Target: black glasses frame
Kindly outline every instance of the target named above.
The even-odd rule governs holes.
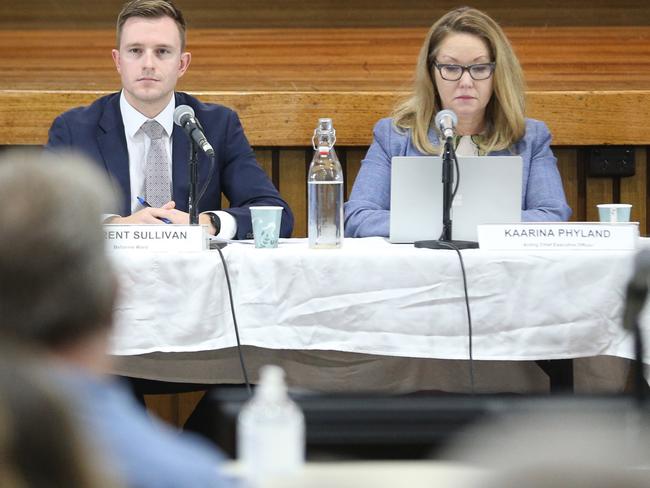
[[[438,63],[438,62],[434,60],[433,64],[438,70],[442,78],[447,81],[456,81],[460,80],[465,72],[466,71],[469,73],[471,78],[476,81],[482,81],[490,78],[493,74],[496,66],[496,62],[482,63],[478,63],[469,65],[451,64]],[[472,73],[472,69],[476,67],[489,67],[490,71],[488,76],[484,78],[476,78]],[[449,67],[460,68],[461,72],[457,78],[448,78],[443,75],[442,70]]]

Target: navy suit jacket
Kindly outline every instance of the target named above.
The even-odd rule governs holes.
[[[253,205],[272,205],[284,207],[280,235],[289,238],[293,228],[293,214],[255,158],[254,153],[247,140],[237,114],[229,108],[215,104],[205,104],[185,93],[175,92],[176,106],[185,104],[193,107],[196,117],[203,126],[208,140],[215,150],[215,171],[203,196],[197,206],[199,211],[221,210],[221,192],[225,195],[231,206],[223,210],[235,217],[237,224],[237,239],[252,238],[252,226],[249,207]],[[121,204],[120,215],[125,216],[131,214],[131,200],[128,151],[120,107],[120,92],[101,97],[89,106],[71,109],[56,118],[49,131],[47,148],[74,148],[83,152],[103,167],[113,179],[121,194]],[[172,134],[172,178],[173,198],[179,210],[188,212],[189,182],[189,138],[179,126],[175,125]],[[200,152],[198,161],[199,169],[198,192],[207,178],[210,164],[207,156]]]

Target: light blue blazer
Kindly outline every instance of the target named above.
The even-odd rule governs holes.
[[[374,139],[361,166],[349,199],[345,204],[345,237],[389,236],[389,231],[391,161],[393,156],[422,156],[423,154],[413,145],[410,130],[398,130],[389,117],[378,121],[373,131]],[[557,161],[550,148],[551,136],[547,127],[543,122],[527,118],[525,135],[514,147],[514,153],[521,156],[523,160],[522,211],[522,221],[567,221],[572,212],[566,201],[561,179],[557,166]],[[432,128],[430,138],[434,144],[438,145],[438,138]],[[490,155],[512,155],[509,150],[490,153]]]

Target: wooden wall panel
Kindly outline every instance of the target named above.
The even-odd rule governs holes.
[[[184,425],[187,420],[195,408],[198,403],[202,398],[206,392],[200,391],[194,392],[189,392],[182,394],[178,396],[178,408],[177,425]]]
[[[258,162],[262,167],[268,176],[273,180],[275,176],[273,173],[272,154],[272,150],[268,149],[255,149],[255,155]]]
[[[293,210],[295,219],[293,236],[298,238],[307,236],[307,171],[308,166],[307,159],[311,159],[311,150],[307,149],[289,149],[280,151],[280,188],[281,194]]]
[[[347,191],[347,195],[349,196],[353,185],[360,168],[361,162],[365,156],[367,151],[366,146],[361,148],[352,148],[348,149],[347,154],[347,164],[346,175],[347,179],[345,183]]]
[[[587,177],[586,192],[586,221],[599,221],[598,211],[596,205],[602,203],[612,203],[614,202],[612,178],[603,178]]]
[[[157,417],[174,426],[182,426],[179,417],[179,407],[181,395],[175,394],[167,394],[163,395],[145,395],[145,403],[148,411],[153,413]]]
[[[576,150],[572,148],[560,148],[554,147],[553,151],[558,160],[558,166],[562,179],[565,194],[569,205],[574,210],[570,221],[578,221],[584,218],[580,203],[578,192],[579,187],[578,182],[578,177],[577,154]]]
[[[148,411],[152,413],[158,418],[170,424],[179,428],[183,426],[204,394],[203,390],[194,392],[188,392],[176,394],[167,394],[145,395],[145,403]]]
[[[285,0],[272,2],[260,0],[176,0],[177,5],[182,8],[190,27],[253,27],[402,26],[428,26],[445,12],[462,4],[455,0],[439,0],[432,2],[417,0],[330,0],[326,4],[301,0]],[[519,0],[472,0],[471,5],[487,12],[504,25],[635,25],[650,23],[650,13],[645,0],[545,0],[541,2],[523,2]],[[17,0],[4,0],[0,6],[0,28],[12,27],[37,28],[54,26],[83,28],[112,26],[124,0],[105,0],[94,2],[83,0],[32,0],[28,2]]]
[[[196,29],[189,35],[188,50],[193,54],[190,69],[179,81],[178,89],[195,93],[224,92],[246,93],[274,91],[287,93],[366,92],[391,92],[395,94],[409,90],[414,75],[417,56],[426,33],[426,28],[342,28],[338,29],[268,29],[240,30]],[[506,32],[523,67],[529,91],[596,91],[647,90],[650,77],[650,26],[635,27],[509,28]],[[0,58],[3,62],[0,78],[0,90],[36,90],[113,92],[120,88],[120,81],[111,57],[115,34],[112,29],[98,30],[48,30],[36,31],[12,30],[0,31]],[[299,98],[285,97],[277,101],[285,113],[309,111]],[[345,108],[353,110],[360,106],[353,97]],[[587,98],[586,102],[598,107],[603,103]],[[364,111],[373,108],[362,100]],[[309,119],[312,130],[316,120]],[[274,123],[285,121],[279,117]]]
[[[238,111],[247,136],[251,144],[258,147],[308,147],[317,119],[325,113],[333,117],[339,146],[366,146],[371,143],[373,126],[379,119],[389,115],[399,96],[393,92],[368,92],[286,93],[282,92],[252,93],[210,93],[196,93],[205,102],[224,104]],[[639,91],[589,92],[528,92],[528,116],[545,121],[553,134],[553,145],[560,146],[615,144],[650,145],[650,110],[639,109],[650,106],[650,90]],[[56,116],[72,107],[88,104],[105,93],[97,92],[25,91],[0,89],[0,145],[44,144],[47,140],[48,129]]]

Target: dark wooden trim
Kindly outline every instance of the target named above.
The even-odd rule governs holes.
[[[577,148],[576,163],[577,161],[577,173],[578,187],[577,191],[578,197],[576,208],[574,209],[575,221],[587,221],[587,171],[589,155],[589,148]]]
[[[619,176],[614,176],[616,177],[612,177],[612,188],[613,202],[616,203],[621,203],[621,177]]]

